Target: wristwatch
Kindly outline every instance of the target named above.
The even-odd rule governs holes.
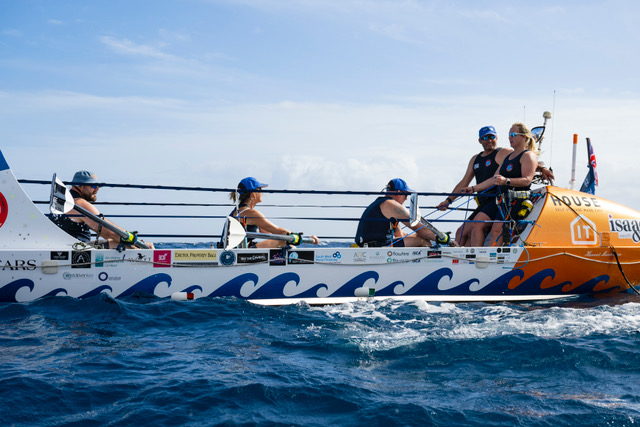
[[[507,178],[506,181],[506,185],[511,185],[511,181],[510,178]]]

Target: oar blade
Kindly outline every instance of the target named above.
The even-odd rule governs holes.
[[[225,251],[236,247],[245,239],[246,233],[244,229],[238,220],[232,217],[227,217],[226,232],[224,241],[224,245]]]
[[[420,210],[418,204],[418,194],[414,192],[410,197],[410,223],[411,227],[415,227],[420,223],[421,219],[421,215]]]
[[[64,214],[70,211],[74,208],[74,201],[72,196],[62,181],[57,178],[56,174],[53,175],[50,202],[50,211],[54,214]]]

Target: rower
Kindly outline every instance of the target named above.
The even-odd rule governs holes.
[[[292,232],[284,228],[277,226],[267,219],[262,213],[255,209],[256,205],[262,201],[262,189],[269,185],[259,182],[255,177],[246,177],[240,181],[236,191],[230,193],[230,199],[236,203],[236,208],[231,212],[230,216],[237,219],[248,233],[253,233],[257,232],[278,235],[291,235]],[[245,243],[245,247],[254,248],[274,248],[286,246],[288,242],[283,240],[271,239],[255,242],[254,239],[249,237]],[[228,235],[226,223],[222,235],[223,240]],[[311,236],[313,244],[318,244],[319,240],[316,236]]]

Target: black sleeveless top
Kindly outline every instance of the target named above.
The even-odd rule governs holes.
[[[510,160],[508,155],[503,162],[500,168],[500,175],[501,175],[507,178],[521,178],[522,174],[521,163],[520,163],[522,156],[529,150],[525,150],[515,157]],[[501,186],[501,189],[503,192],[509,189],[518,191],[529,190],[531,186],[531,184],[524,187],[508,186]]]
[[[476,181],[478,184],[494,176],[496,171],[498,168],[498,164],[496,161],[496,156],[501,147],[494,149],[494,151],[486,156],[482,156],[483,151],[477,155],[473,163],[473,170]],[[482,205],[490,200],[494,200],[491,197],[479,196],[477,198],[478,205]]]
[[[83,242],[89,242],[91,239],[91,229],[85,222],[78,222],[71,220],[69,216],[65,214],[55,215],[54,213],[50,218],[57,226],[75,238]],[[81,198],[81,194],[71,188],[70,193],[74,199]]]
[[[381,210],[380,205],[384,202],[391,199],[392,197],[384,196],[378,198],[365,209],[359,222],[355,239],[356,244],[362,247],[365,243],[371,246],[386,246],[391,245],[393,239],[394,223],[396,221],[385,217]]]

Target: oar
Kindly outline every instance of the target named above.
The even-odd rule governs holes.
[[[106,221],[76,204],[70,192],[63,182],[57,178],[56,173],[53,174],[50,203],[50,211],[54,214],[65,214],[73,209],[82,214],[118,235],[121,239],[121,242],[130,245],[134,245],[143,249],[151,249],[143,242],[137,241],[137,236],[136,232],[131,233],[127,231],[123,230],[107,221]]]
[[[237,219],[231,217],[227,217],[227,222],[224,247],[226,251],[237,246],[246,238],[253,238],[277,240],[285,241],[294,245],[297,245],[301,243],[315,243],[314,239],[310,237],[304,237],[299,233],[292,233],[289,235],[285,235],[251,232],[246,232],[244,228]]]
[[[450,246],[455,246],[455,244],[451,237],[449,233],[444,233],[435,228],[431,223],[421,216],[418,204],[418,193],[412,193],[410,197],[410,225],[414,227],[419,224],[421,224],[435,235],[438,243],[442,244],[446,244]]]

